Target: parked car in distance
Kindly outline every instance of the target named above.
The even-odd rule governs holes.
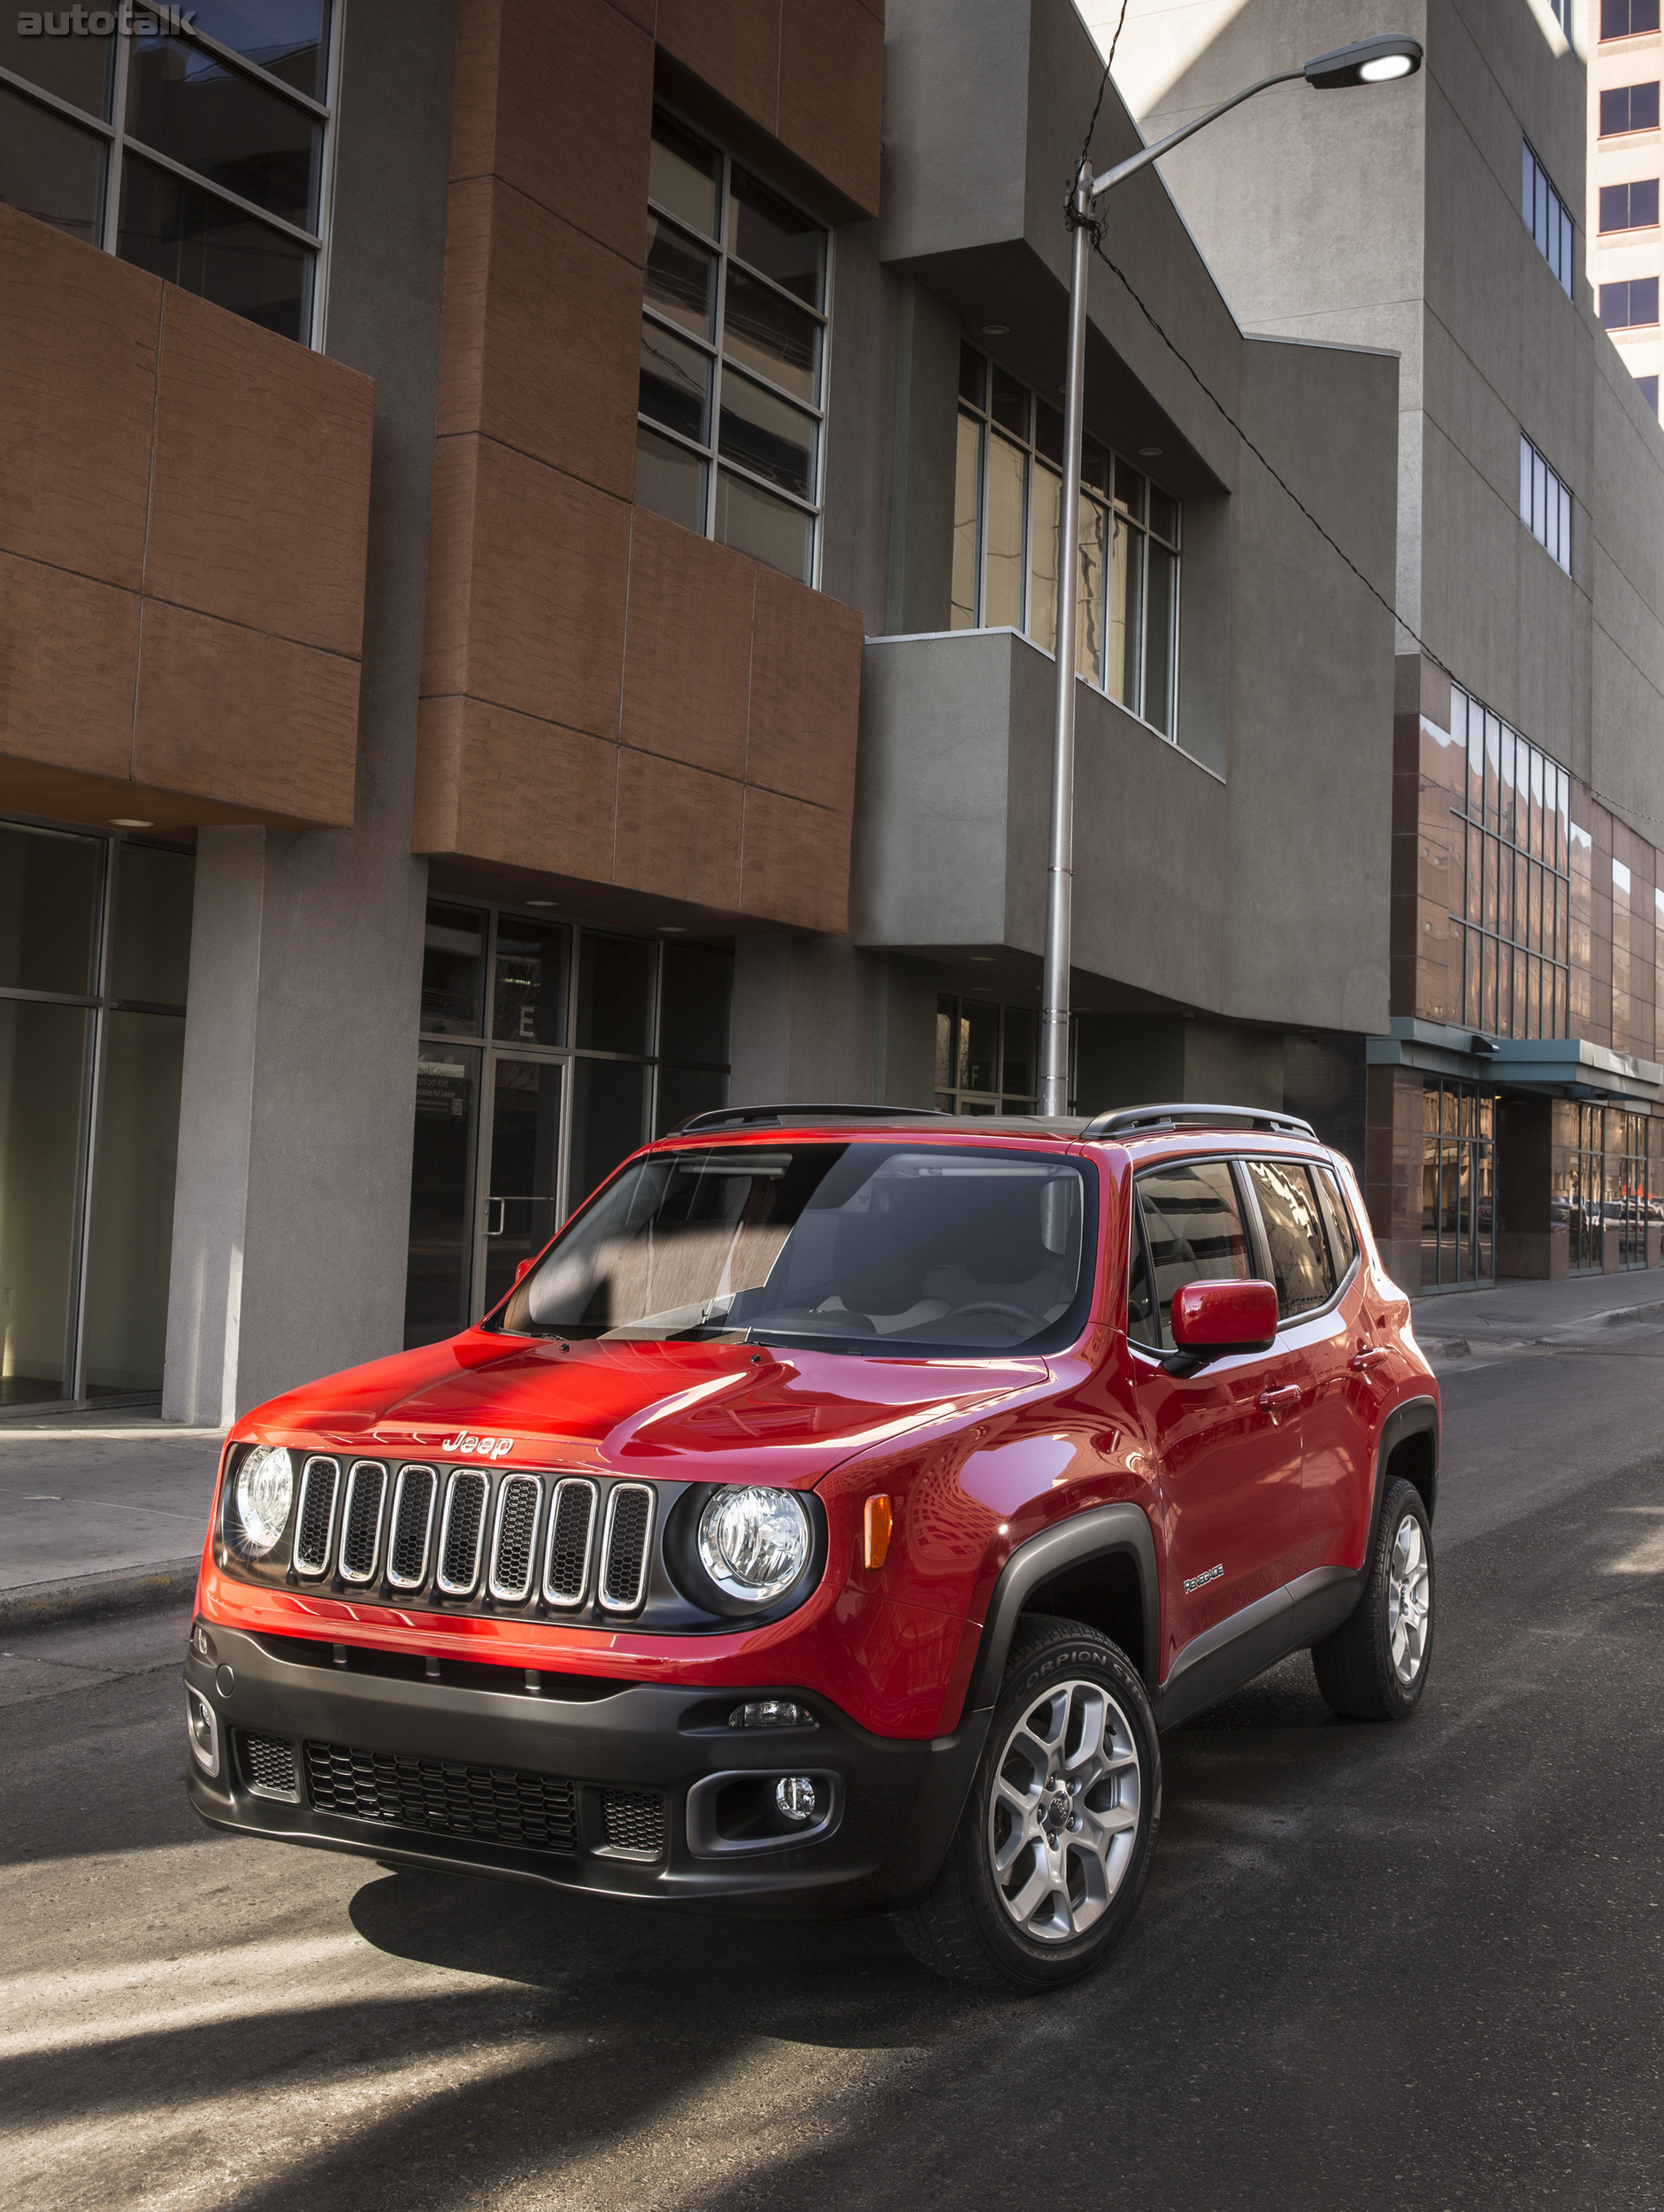
[[[240,1420],[228,1436],[201,1568],[186,1679],[192,1803],[212,1826],[414,1866],[447,1866],[620,1898],[782,1916],[888,1911],[929,1966],[977,1987],[1042,1991],[1087,1971],[1129,1924],[1148,1872],[1161,1816],[1161,1734],[1304,1646],[1330,1705],[1352,1719],[1403,1720],[1423,1694],[1431,1655],[1440,1399],[1399,1289],[1384,1275],[1350,1165],[1291,1116],[1183,1104],[1079,1120],[970,1119],[872,1109],[753,1108],[704,1115],[630,1158],[578,1211],[495,1310],[457,1337],[308,1384]]]

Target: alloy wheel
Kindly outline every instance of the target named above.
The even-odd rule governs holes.
[[[1049,1687],[1031,1703],[1010,1732],[997,1767],[988,1810],[987,1847],[994,1885],[1008,1917],[1024,1934],[1042,1943],[1062,1943],[1085,1934],[1106,1911],[1132,1861],[1140,1810],[1142,1774],[1133,1736],[1122,1709],[1099,1683],[1075,1678]]]
[[[1426,1655],[1430,1620],[1430,1565],[1424,1532],[1417,1517],[1407,1512],[1400,1521],[1392,1543],[1388,1571],[1388,1632],[1393,1664],[1399,1683],[1407,1688],[1417,1678]]]

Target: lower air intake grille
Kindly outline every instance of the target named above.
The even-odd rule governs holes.
[[[339,1462],[333,1457],[316,1455],[307,1460],[303,1473],[293,1563],[300,1573],[320,1576],[328,1569],[335,1513],[336,1496],[341,1479]]]
[[[462,1595],[471,1592],[477,1578],[485,1513],[489,1487],[485,1475],[465,1471],[453,1475],[449,1485],[437,1581],[439,1588],[447,1594]]]
[[[517,1475],[505,1478],[499,1491],[489,1587],[492,1597],[517,1603],[524,1601],[530,1593],[533,1573],[534,1545],[541,1485],[531,1476]]]
[[[610,1494],[601,1595],[603,1606],[615,1610],[631,1610],[640,1602],[646,1577],[648,1540],[653,1516],[654,1494],[643,1485],[618,1485]]]
[[[512,1770],[308,1741],[304,1747],[308,1787],[315,1809],[345,1818],[432,1833],[448,1834],[524,1848],[574,1854],[578,1846],[576,1787],[569,1780]]]
[[[610,1790],[602,1793],[604,1823],[609,1849],[654,1859],[663,1855],[665,1844],[665,1820],[663,1801],[657,1796],[638,1793]]]
[[[297,1798],[295,1751],[293,1743],[242,1731],[238,1738],[242,1776],[250,1793],[294,1801]]]

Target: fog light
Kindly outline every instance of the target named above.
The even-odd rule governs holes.
[[[191,1752],[198,1765],[210,1776],[217,1775],[219,1766],[217,1718],[207,1700],[196,1689],[188,1686],[186,1690],[188,1733]]]
[[[814,1717],[808,1709],[792,1701],[772,1699],[748,1702],[733,1708],[727,1724],[733,1728],[794,1728],[817,1725]]]
[[[809,1822],[815,1817],[819,1804],[814,1782],[807,1776],[783,1777],[777,1784],[775,1793],[776,1804],[781,1814],[789,1820],[799,1823]]]

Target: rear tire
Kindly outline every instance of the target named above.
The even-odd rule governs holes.
[[[1319,1688],[1332,1710],[1345,1718],[1401,1722],[1413,1713],[1425,1688],[1432,1652],[1435,1583],[1430,1528],[1423,1501],[1412,1485],[1401,1479],[1390,1484],[1372,1537],[1365,1590],[1356,1608],[1339,1629],[1311,1650]]]
[[[947,1857],[930,1893],[895,1918],[902,1941],[919,1962],[961,1985],[1007,1994],[1032,1994],[1064,1985],[1093,1970],[1117,1942],[1133,1916],[1148,1874],[1160,1823],[1162,1765],[1154,1718],[1139,1675],[1123,1651],[1097,1632],[1051,1616],[1026,1616],[1019,1622],[984,1752]]]

